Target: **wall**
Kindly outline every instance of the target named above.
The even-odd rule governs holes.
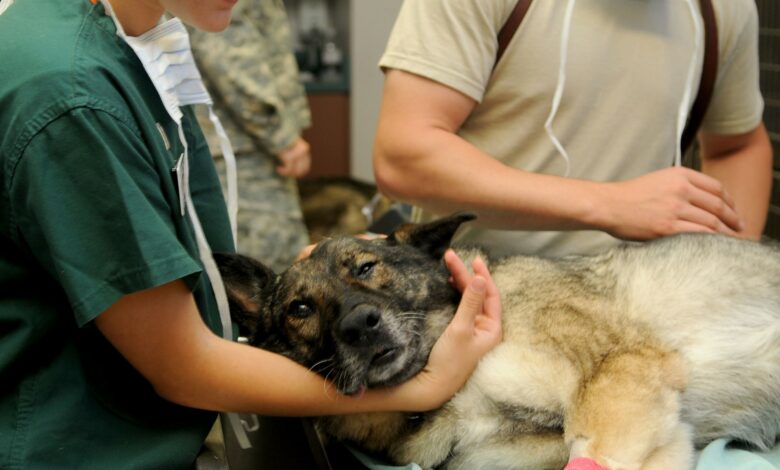
[[[350,44],[352,71],[351,69],[350,131],[351,176],[359,181],[374,182],[372,166],[372,150],[382,90],[383,76],[377,65],[403,0],[351,0],[350,5]]]

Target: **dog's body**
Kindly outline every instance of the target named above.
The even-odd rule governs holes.
[[[772,445],[780,434],[780,249],[712,235],[682,235],[644,244],[624,245],[600,255],[553,260],[517,256],[491,263],[491,272],[502,294],[504,341],[484,358],[465,387],[442,408],[412,419],[403,412],[330,417],[319,420],[325,433],[386,454],[399,463],[416,462],[424,467],[561,469],[570,457],[592,456],[611,469],[684,469],[692,466],[693,444],[702,445],[718,437],[729,437],[762,449]],[[321,244],[308,259],[298,262],[279,277],[244,259],[219,258],[236,316],[254,344],[286,355],[331,379],[345,393],[359,393],[363,388],[397,384],[413,376],[425,363],[430,349],[451,318],[460,298],[450,285],[441,257],[458,225],[471,217],[458,216],[421,226],[410,226],[384,240],[337,239]]]

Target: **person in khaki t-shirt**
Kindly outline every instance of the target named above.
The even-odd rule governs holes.
[[[719,43],[717,75],[713,95],[698,134],[702,172],[673,166],[680,138],[680,126],[697,91],[703,62],[702,22],[698,1],[662,0],[629,3],[624,0],[534,1],[499,61],[495,63],[498,36],[517,0],[405,0],[380,63],[386,77],[374,154],[375,174],[380,190],[390,197],[416,204],[422,217],[465,209],[478,213],[479,220],[461,233],[460,241],[479,243],[495,254],[528,253],[547,255],[593,252],[618,243],[619,239],[643,240],[685,231],[717,232],[758,239],[764,227],[771,185],[772,152],[762,119],[763,101],[758,87],[757,14],[753,0],[713,0]],[[557,112],[550,114],[558,86],[563,87]]]

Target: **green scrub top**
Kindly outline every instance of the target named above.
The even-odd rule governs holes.
[[[190,468],[216,414],[175,405],[158,397],[148,382],[129,365],[96,329],[92,320],[123,295],[183,278],[191,287],[205,322],[218,334],[222,333],[213,293],[201,265],[190,221],[181,214],[176,177],[171,170],[183,149],[176,129],[136,56],[115,33],[115,26],[100,5],[84,0],[16,0],[0,17],[0,254],[0,469],[53,469]],[[190,151],[192,196],[213,251],[234,251],[222,190],[205,142],[190,109],[185,109],[184,128]]]

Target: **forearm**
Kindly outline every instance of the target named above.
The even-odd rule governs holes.
[[[486,227],[509,230],[564,230],[597,229],[623,239],[644,240],[677,233],[694,231],[717,232],[733,235],[742,228],[740,218],[733,208],[733,202],[717,180],[687,168],[666,168],[628,180],[603,183],[526,172],[511,168],[462,139],[457,133],[476,105],[473,99],[453,89],[422,77],[396,70],[388,70],[386,79],[374,152],[375,175],[379,188],[390,197],[413,203],[438,213],[471,210],[480,216],[476,223]],[[731,146],[742,145],[744,136],[727,136],[724,141]],[[711,148],[723,149],[723,144],[717,139],[703,139]]]
[[[388,70],[386,77],[374,150],[375,175],[379,189],[391,198],[412,203],[441,214],[462,210],[475,211],[479,216],[476,223],[490,228],[539,230],[596,228],[602,222],[596,210],[602,211],[606,186],[597,183],[521,171],[506,165],[456,134],[477,104],[473,99],[453,89],[423,77],[397,70]]]
[[[286,358],[254,347],[226,341],[213,335],[200,342],[204,347],[196,349],[196,356],[182,357],[179,362],[184,366],[176,369],[176,375],[166,378],[167,388],[158,388],[158,392],[167,399],[191,407],[221,411],[247,412],[267,415],[290,416],[312,416],[377,411],[403,410],[412,401],[403,388],[369,390],[360,397],[349,397],[338,392],[332,384],[313,372]],[[437,403],[434,398],[430,407]]]
[[[481,292],[471,288],[466,290],[455,318],[431,353],[431,358],[438,358],[436,367],[428,367],[407,382],[394,388],[369,390],[359,397],[349,397],[338,393],[329,381],[284,357],[256,348],[224,340],[209,330],[201,318],[193,297],[185,283],[180,280],[124,296],[95,319],[97,328],[150,383],[161,397],[182,405],[209,410],[248,412],[271,415],[304,416],[372,411],[422,411],[435,408],[451,397],[464,382],[484,353],[500,340],[500,298],[494,285],[490,282]],[[475,264],[475,272],[486,279],[491,279],[486,268]]]
[[[740,232],[741,236],[754,239],[760,238],[765,226],[769,204],[772,182],[772,163],[773,159],[771,146],[763,124],[755,130],[738,138],[742,145],[727,145],[729,138],[712,136],[706,137],[702,147],[702,172],[720,181],[733,198],[738,212],[745,223],[745,228]]]
[[[476,222],[482,226],[501,229],[564,230],[595,228],[599,223],[597,199],[602,197],[602,185],[593,182],[527,172],[509,167],[451,132],[434,128],[383,128],[380,124],[374,159],[377,183],[382,192],[395,199],[409,202],[434,212],[443,214],[459,210],[471,210],[480,215]],[[399,140],[398,135],[406,136]]]
[[[126,296],[96,318],[97,326],[106,337],[151,384],[162,397],[184,406],[219,411],[253,412],[262,414],[302,416],[366,411],[399,410],[421,407],[427,410],[436,406],[447,397],[439,397],[432,391],[419,397],[410,396],[413,386],[371,391],[358,398],[341,395],[322,377],[284,357],[253,347],[224,340],[210,331],[202,320],[190,291],[182,281],[175,282]]]

